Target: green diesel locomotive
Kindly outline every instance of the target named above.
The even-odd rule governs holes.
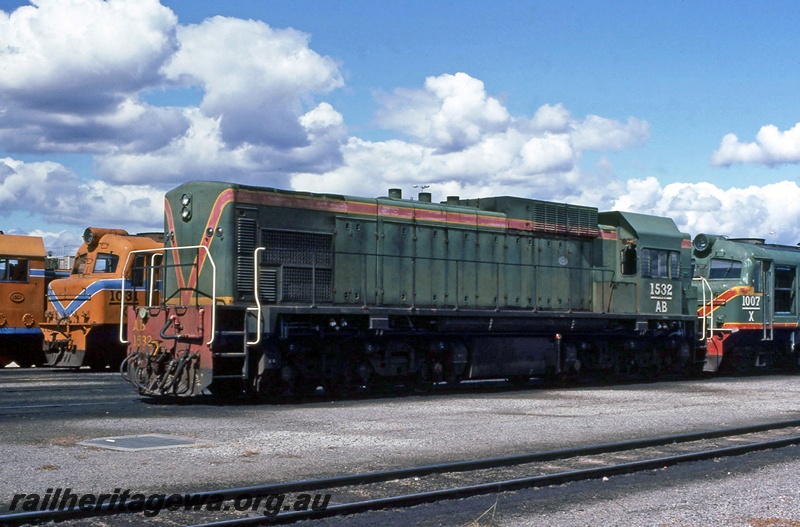
[[[797,368],[797,348],[800,331],[798,324],[798,269],[800,265],[800,247],[768,244],[762,239],[732,239],[699,233],[694,240],[695,273],[698,290],[698,313],[701,323],[700,330],[707,347],[706,371],[716,371],[720,369],[737,372],[780,369],[788,370]]]
[[[128,305],[124,311],[128,352],[124,374],[143,394],[193,396],[206,390],[223,394],[307,393],[321,386],[332,394],[396,385],[425,386],[433,382],[502,378],[521,383],[538,376],[562,377],[586,373],[651,375],[661,371],[702,370],[705,357],[697,342],[697,289],[692,285],[691,240],[668,218],[621,212],[598,213],[595,208],[512,197],[461,199],[454,197],[435,204],[427,192],[407,201],[396,188],[383,198],[364,198],[199,181],[186,183],[167,193],[165,201],[165,247],[159,268],[149,270],[161,286],[158,305]]]

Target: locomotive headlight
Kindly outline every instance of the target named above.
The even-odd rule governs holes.
[[[706,251],[713,244],[715,237],[704,234],[698,234],[693,241],[693,245],[696,251],[701,252]]]
[[[91,229],[92,228],[86,228],[83,234],[83,240],[87,245],[91,245],[91,243],[94,237],[94,235]]]
[[[192,216],[192,206],[191,208],[192,196],[188,193],[184,193],[180,199],[180,203],[182,206],[181,213],[181,217],[184,222],[188,222]]]

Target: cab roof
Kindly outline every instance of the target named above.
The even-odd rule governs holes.
[[[601,223],[620,228],[628,234],[639,239],[641,245],[653,248],[672,249],[676,247],[680,248],[685,235],[679,231],[672,218],[628,212],[612,211],[600,213],[598,217]]]
[[[0,234],[0,256],[15,256],[31,258],[37,258],[44,259],[46,255],[45,248],[41,237]]]

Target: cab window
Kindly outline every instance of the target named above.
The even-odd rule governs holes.
[[[761,282],[762,272],[762,261],[756,261],[754,265],[753,272],[753,282],[754,292],[758,293],[762,292]]]
[[[741,278],[742,270],[742,262],[734,260],[727,259],[713,258],[710,263],[709,274],[708,279],[736,279]]]
[[[28,282],[28,259],[8,258],[0,258],[0,281],[19,282]]]
[[[94,273],[114,273],[116,270],[119,258],[117,255],[99,253],[96,258],[94,268]]]
[[[680,256],[677,251],[673,251],[653,249],[642,249],[641,254],[642,277],[651,278],[680,278]]]
[[[795,314],[795,288],[796,268],[793,266],[775,266],[775,273],[774,302],[775,313],[786,314]]]
[[[72,270],[71,275],[83,275],[86,269],[87,255],[86,253],[82,253],[77,255],[74,261]]]
[[[636,274],[638,269],[637,252],[635,245],[627,245],[621,252],[620,262],[621,260],[621,274],[624,276],[632,276]]]

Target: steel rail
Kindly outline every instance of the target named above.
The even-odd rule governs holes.
[[[800,426],[800,419],[754,425],[618,442],[492,458],[445,463],[333,477],[184,494],[188,498],[200,499],[212,497],[228,501],[242,495],[266,495],[354,486],[447,473],[472,471],[611,453],[696,441],[737,436]],[[569,481],[602,477],[588,474],[618,474],[644,470],[651,466],[655,467],[690,461],[717,456],[732,455],[800,443],[800,435],[781,440],[752,444],[617,465],[478,485],[354,503],[330,506],[325,511],[337,511],[335,515],[349,514],[347,506],[356,512],[396,506],[405,503],[409,505],[444,499],[448,496],[473,495],[488,492],[558,484]],[[107,504],[90,510],[72,509],[15,513],[0,515],[0,525],[13,525],[54,520],[59,521],[113,514],[126,514],[135,500],[128,500],[111,506]],[[261,517],[230,520],[204,525],[251,525],[254,523],[225,523],[255,521],[290,522],[311,518],[310,514],[327,514],[324,510],[280,514],[273,518]]]
[[[756,451],[780,448],[800,443],[800,436],[793,436],[788,438],[663,457],[587,469],[580,469],[544,475],[485,483],[475,485],[424,492],[335,505],[323,509],[289,512],[272,516],[266,515],[198,524],[189,527],[230,527],[234,526],[287,524],[305,520],[320,519],[361,513],[392,508],[408,507],[440,501],[464,498],[494,493],[549,486],[657,469],[682,463],[734,456]]]

